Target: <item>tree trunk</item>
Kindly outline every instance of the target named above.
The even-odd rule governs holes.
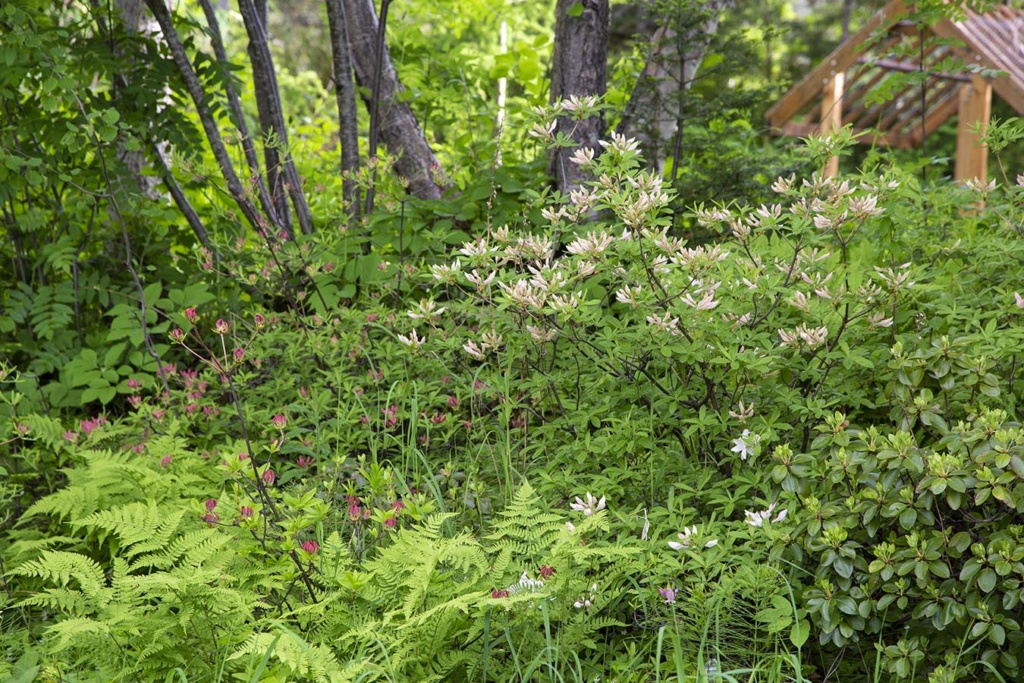
[[[291,232],[286,196],[291,198],[302,232],[307,235],[313,231],[311,214],[304,194],[301,181],[288,146],[288,139],[276,76],[266,32],[266,1],[239,0],[238,4],[249,40],[249,55],[252,66],[254,85],[260,122],[265,134],[272,133],[272,140],[265,143],[266,169],[268,181],[277,216],[287,232]]]
[[[351,209],[355,218],[359,218],[361,198],[354,176],[359,170],[358,124],[352,54],[349,35],[349,27],[344,0],[325,0],[331,41],[334,79],[338,111],[342,179],[343,200],[346,206]]]
[[[652,39],[647,62],[639,76],[618,129],[620,134],[637,139],[650,169],[663,173],[669,145],[674,140],[672,155],[678,155],[686,92],[692,83],[705,57],[712,38],[716,32],[723,12],[733,5],[733,0],[706,0],[701,8],[675,22],[675,26],[665,25],[658,29]]]
[[[113,6],[119,15],[125,31],[129,36],[138,34],[155,35],[159,33],[159,28],[144,12],[143,0],[115,0]],[[157,199],[160,195],[155,189],[160,179],[144,175],[145,157],[141,150],[129,151],[123,143],[119,143],[117,155],[129,172],[142,193],[152,199]],[[121,91],[129,86],[128,76],[123,73],[114,77],[113,97],[115,101],[121,99]],[[117,46],[114,51],[116,57],[123,59],[128,58],[123,47]]]
[[[378,54],[378,22],[373,0],[342,0],[348,20],[349,37],[356,77],[368,107],[372,107],[371,94],[375,84],[379,85],[376,97],[379,114],[379,132],[381,140],[396,158],[395,170],[408,181],[408,192],[421,199],[440,199],[443,188],[434,180],[439,164],[409,106],[398,99],[402,88],[394,69],[386,46],[381,35],[381,71],[378,77],[375,67]],[[376,154],[372,148],[370,154]]]
[[[151,142],[149,146],[156,171],[160,177],[147,176],[144,171],[147,166],[146,158],[142,150],[131,151],[122,143],[118,144],[117,156],[124,165],[134,182],[137,189],[153,200],[163,200],[167,198],[155,190],[161,179],[172,199],[182,213],[200,243],[207,248],[211,247],[209,234],[196,211],[182,191],[171,171],[166,142],[149,135]],[[157,38],[160,33],[159,25],[150,15],[146,14],[144,0],[115,0],[114,6],[127,35],[141,34]],[[131,85],[126,72],[113,77],[113,96],[116,101],[122,99],[121,91]],[[116,57],[125,58],[124,49],[118,45],[114,50]],[[108,27],[109,32],[114,27]]]
[[[239,96],[230,80],[227,78],[225,85],[228,106],[239,134],[244,156],[250,177],[255,185],[261,208],[275,226],[283,227],[279,220],[263,174],[260,168],[257,154],[253,140]],[[206,19],[214,53],[222,69],[228,71],[229,63],[218,20],[214,8],[209,0],[199,0]]]
[[[573,96],[604,96],[607,85],[607,49],[610,10],[608,0],[557,0],[552,73],[551,102]],[[577,165],[570,162],[569,158],[577,147],[582,146],[598,149],[598,141],[604,133],[604,121],[602,116],[594,116],[582,121],[573,121],[568,118],[560,118],[555,132],[571,137],[577,146],[557,149],[551,156],[549,170],[555,180],[557,188],[566,194],[580,185],[584,176]]]
[[[258,232],[263,233],[266,222],[250,199],[236,172],[216,121],[207,103],[208,99],[199,78],[194,69],[179,35],[176,30],[172,17],[163,0],[144,0],[157,21],[172,58],[186,86],[214,157],[217,162],[225,181],[228,192],[251,227]]]

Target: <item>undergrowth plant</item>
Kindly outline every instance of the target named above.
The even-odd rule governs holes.
[[[441,262],[389,244],[355,243],[359,265],[350,268],[338,236],[240,246],[237,259],[199,252],[201,282],[147,293],[159,364],[129,327],[136,308],[111,309],[124,345],[111,355],[79,353],[98,377],[87,415],[73,415],[44,399],[85,391],[58,373],[40,390],[23,367],[3,366],[4,499],[12,503],[3,528],[5,665],[38,657],[41,679],[372,681],[795,680],[871,676],[873,680],[1011,680],[1019,674],[1021,580],[1024,576],[1018,374],[1021,188],[1010,184],[930,189],[899,169],[878,167],[852,178],[779,178],[774,205],[694,208],[691,217],[720,238],[694,247],[671,229],[670,190],[644,170],[635,142],[615,136],[598,150],[579,149],[573,158],[591,177],[566,198],[536,192],[518,220],[483,222]],[[551,145],[554,116],[585,116],[595,103],[576,99],[545,112],[532,134]],[[441,252],[453,233],[441,229],[429,250]],[[812,151],[833,154],[836,142],[812,141]]]

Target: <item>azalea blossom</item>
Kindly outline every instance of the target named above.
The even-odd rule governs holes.
[[[589,147],[578,147],[570,158],[571,162],[583,168],[590,166],[593,162],[594,158],[594,149]]]
[[[485,357],[484,351],[473,340],[469,340],[462,347],[465,352],[476,359],[483,360]]]
[[[714,288],[709,291],[706,291],[700,300],[695,300],[691,294],[684,295],[681,299],[685,304],[697,310],[710,310],[716,307],[719,302],[714,299],[715,293]]]
[[[454,263],[450,264],[432,265],[431,270],[434,279],[445,284],[454,284],[456,275],[461,272],[461,262],[457,258]]]
[[[615,296],[618,302],[629,305],[635,308],[639,305],[640,301],[639,299],[642,292],[641,285],[637,285],[634,287],[625,286],[616,291]]]
[[[744,429],[740,436],[732,441],[733,445],[731,451],[740,455],[741,460],[746,460],[748,456],[757,454],[757,450],[761,439],[760,435],[750,433],[749,429]]]
[[[577,511],[582,512],[585,516],[589,516],[606,507],[606,500],[603,495],[599,500],[588,491],[586,494],[586,501],[577,496],[574,502],[570,504],[570,508]]]
[[[769,521],[775,523],[783,521],[788,516],[788,509],[781,510],[773,519],[771,516],[775,508],[775,503],[771,503],[767,509],[755,513],[745,509],[744,513],[746,518],[745,522],[755,527],[762,527],[765,521]]]
[[[885,317],[885,314],[881,312],[871,313],[867,318],[869,329],[883,328],[887,328],[892,326],[894,322],[894,318],[890,317]]]
[[[695,538],[698,534],[698,527],[696,525],[689,527],[684,527],[683,532],[677,535],[680,541],[668,541],[669,547],[677,551],[685,548],[692,547]],[[716,546],[719,541],[716,539],[711,539],[704,543],[704,548],[710,548]]]
[[[429,299],[425,299],[418,302],[416,310],[407,312],[408,317],[415,320],[428,320],[440,315],[445,312],[446,307],[437,307],[434,301]]]
[[[596,598],[597,584],[592,584],[589,594],[583,596],[572,605],[577,609],[591,608]]]
[[[537,593],[542,591],[544,587],[544,581],[540,579],[534,579],[529,577],[528,573],[524,571],[521,576],[519,581],[511,585],[507,589],[507,595],[515,595],[519,593]]]
[[[397,335],[398,340],[405,345],[412,347],[414,350],[419,348],[426,340],[426,338],[420,338],[415,328],[408,337],[402,334]]]
[[[495,277],[495,272],[491,272],[486,277],[482,275],[475,269],[464,275],[467,281],[477,286],[478,290],[482,290],[489,286],[493,281]]]
[[[738,402],[736,410],[729,410],[728,413],[730,417],[737,419],[742,423],[753,417],[755,405],[754,402],[746,406],[742,400]]]

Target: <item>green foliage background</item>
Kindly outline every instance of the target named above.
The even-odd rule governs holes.
[[[823,680],[1014,680],[1019,678],[1024,567],[1024,438],[1020,427],[1021,190],[1011,178],[1016,121],[994,126],[989,143],[1009,171],[994,187],[955,187],[877,152],[864,156],[858,173],[830,182],[813,175],[842,139],[794,147],[764,138],[762,109],[826,40],[783,32],[797,25],[785,2],[750,3],[728,17],[691,97],[674,184],[649,176],[629,142],[612,139],[580,201],[559,207],[545,184],[546,147],[529,130],[555,114],[546,97],[552,14],[538,4],[435,3],[395,6],[388,41],[410,101],[455,188],[443,201],[413,201],[380,155],[377,212],[353,222],[340,201],[333,99],[322,53],[275,44],[294,154],[304,177],[318,231],[293,241],[257,240],[231,210],[165,47],[143,34],[128,35],[101,6],[26,2],[0,7],[0,209],[5,228],[0,295],[0,522],[2,676],[18,681],[202,681]],[[125,159],[160,142],[169,143],[172,167],[211,232],[211,249],[202,247],[163,195],[143,192]],[[247,83],[248,74],[212,60],[203,28],[185,10],[178,19],[221,122],[225,82]],[[618,45],[606,105],[624,103],[642,59],[641,46]],[[508,118],[499,135],[494,129],[496,78],[509,78]],[[837,39],[831,6],[803,26]],[[271,24],[280,26],[303,7],[285,2]],[[508,52],[497,49],[500,21],[509,26]]]

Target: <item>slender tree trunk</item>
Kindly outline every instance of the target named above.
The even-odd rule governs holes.
[[[551,102],[575,96],[604,95],[607,87],[607,54],[609,19],[610,13],[608,0],[557,0],[552,75]],[[559,190],[567,194],[582,182],[583,174],[577,165],[570,162],[569,158],[578,146],[598,149],[598,141],[604,133],[604,121],[602,116],[594,116],[582,121],[573,121],[567,118],[559,119],[556,130],[572,139],[578,145],[557,150],[551,156],[549,170]]]
[[[361,197],[354,177],[359,169],[358,122],[352,53],[349,35],[349,26],[344,0],[326,0],[326,5],[331,41],[334,78],[338,110],[343,199],[346,206],[350,208],[355,218],[359,218],[361,207]]]
[[[229,110],[240,135],[242,148],[251,181],[254,183],[262,210],[276,227],[283,227],[279,220],[260,166],[255,146],[239,96],[230,80],[226,80],[225,88]],[[222,68],[226,71],[229,63],[215,9],[209,0],[200,0],[200,4],[206,18],[212,45],[216,57]]]
[[[307,235],[313,231],[312,219],[299,176],[288,146],[288,138],[275,70],[268,44],[266,29],[266,3],[252,0],[239,0],[239,6],[249,39],[249,50],[258,110],[264,133],[271,132],[273,139],[265,147],[267,176],[277,215],[287,232],[291,232],[286,196],[290,197],[302,232]]]
[[[159,143],[154,143],[153,148],[153,154],[156,161],[158,171],[169,193],[202,245],[208,249],[213,249],[208,233],[200,217],[184,193],[174,176],[163,150],[159,148]]]
[[[251,227],[258,232],[264,232],[265,221],[251,201],[236,172],[216,121],[209,108],[203,86],[194,69],[174,24],[173,19],[163,0],[145,0],[146,4],[159,24],[163,38],[167,45],[173,60],[186,86],[212,152],[224,178],[228,192]]]
[[[378,22],[373,0],[341,0],[348,19],[349,38],[356,77],[366,105],[372,107],[371,94],[375,83],[379,85],[374,94],[377,101],[380,139],[396,157],[395,170],[408,181],[408,192],[421,199],[439,199],[444,189],[435,181],[439,164],[409,106],[399,100],[399,95],[403,89],[394,70],[386,44],[381,40],[381,67],[379,76],[375,67],[378,54]],[[376,154],[372,148],[369,153]]]
[[[692,83],[705,57],[712,38],[717,31],[723,12],[733,5],[733,0],[708,0],[689,17],[681,17],[675,26],[666,25],[659,28],[652,39],[646,64],[639,76],[618,129],[618,133],[638,139],[649,167],[663,173],[670,141],[676,140],[674,155],[678,153],[686,92]]]

